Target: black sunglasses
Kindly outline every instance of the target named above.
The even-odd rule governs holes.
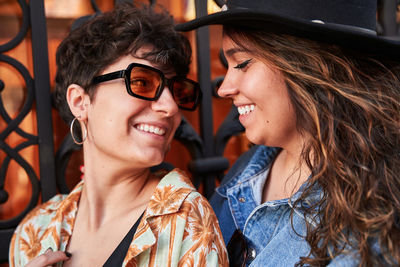
[[[201,91],[198,83],[185,77],[177,76],[167,79],[163,73],[163,72],[153,67],[137,63],[131,63],[126,69],[98,76],[93,79],[93,84],[96,84],[120,78],[124,78],[127,91],[131,96],[145,100],[154,101],[160,97],[166,84],[167,85],[178,107],[185,110],[194,110],[200,101],[201,97]]]
[[[246,265],[246,261],[248,257],[248,249],[246,240],[244,236],[240,230],[236,229],[227,245],[227,249],[229,260],[229,266],[232,267],[245,267]]]

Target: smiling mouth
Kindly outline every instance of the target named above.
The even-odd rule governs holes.
[[[146,124],[141,124],[143,123],[135,125],[135,128],[140,131],[151,133],[161,136],[165,135],[166,131],[166,130],[157,126]]]
[[[248,114],[254,110],[255,109],[255,105],[251,104],[252,105],[244,105],[237,107],[238,111],[238,112],[240,115],[244,115]]]

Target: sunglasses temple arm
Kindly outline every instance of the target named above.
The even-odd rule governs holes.
[[[125,70],[120,70],[122,71],[118,71],[110,73],[104,75],[98,76],[93,79],[93,83],[95,83],[95,84],[103,82],[108,81],[119,78],[121,78],[125,77]]]

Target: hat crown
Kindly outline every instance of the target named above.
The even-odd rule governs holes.
[[[226,3],[228,10],[239,9],[246,9],[258,12],[263,12],[274,15],[310,21],[321,21],[325,23],[331,23],[367,29],[375,31],[376,27],[376,18],[377,0],[312,0],[227,0]]]

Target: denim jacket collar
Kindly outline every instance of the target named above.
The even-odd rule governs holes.
[[[232,188],[240,184],[248,181],[267,169],[280,151],[280,148],[276,148],[264,146],[259,146],[255,151],[245,168],[241,171],[239,170],[231,176],[234,177],[225,183],[220,185],[216,190],[218,194],[227,199],[227,191]],[[306,181],[299,189],[297,192],[292,195],[289,199],[285,199],[273,201],[272,205],[276,205],[279,203],[283,204],[286,203],[293,209],[296,211],[300,210],[302,206],[306,208],[309,207],[317,202],[322,199],[323,194],[321,186],[315,185],[306,199],[296,205],[296,207],[293,206],[294,202],[300,198],[305,189],[309,186],[308,181]],[[308,180],[311,178],[309,176]]]
[[[246,166],[246,168],[237,172],[237,173],[233,175],[234,178],[229,180],[216,189],[217,193],[226,198],[227,196],[227,190],[233,187],[250,179],[259,173],[264,171],[270,164],[274,159],[280,150],[279,148],[273,148],[265,146],[259,146]]]

